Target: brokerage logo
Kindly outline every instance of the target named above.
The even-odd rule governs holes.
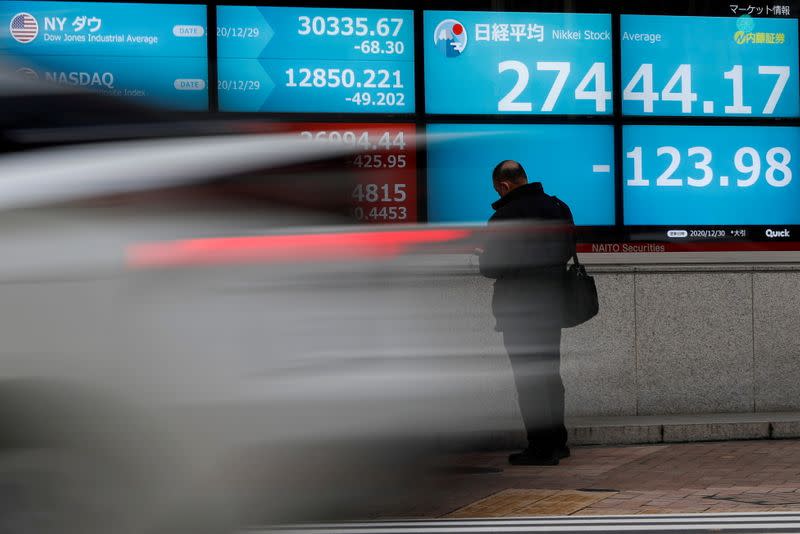
[[[756,31],[756,20],[752,17],[748,15],[744,15],[737,20],[736,25],[737,30],[734,34],[733,39],[736,44],[741,45],[784,45],[787,41],[787,37],[785,33],[768,32]]]
[[[39,31],[38,23],[35,17],[28,13],[22,12],[14,16],[11,20],[9,27],[12,36],[18,43],[25,44],[32,42],[37,36]]]
[[[456,20],[452,19],[446,19],[438,24],[434,32],[434,45],[447,57],[458,57],[463,53],[466,47],[468,40],[467,32],[465,26]]]
[[[787,238],[791,237],[790,231],[787,229],[779,230],[767,229],[765,233],[766,237],[771,239],[780,238]]]
[[[786,33],[756,32],[749,32],[737,31],[734,35],[734,41],[739,45],[751,44],[754,45],[783,45],[787,43]]]

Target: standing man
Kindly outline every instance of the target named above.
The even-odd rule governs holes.
[[[493,171],[493,185],[501,198],[492,205],[495,211],[489,222],[489,237],[480,256],[480,271],[484,276],[495,279],[492,306],[498,330],[502,332],[513,370],[520,407],[528,436],[528,448],[509,457],[512,465],[556,465],[571,453],[566,445],[567,433],[564,423],[564,388],[560,373],[560,351],[563,292],[563,279],[566,266],[574,251],[574,222],[569,208],[558,199],[545,193],[540,182],[530,183],[522,166],[517,161],[507,160],[498,164]],[[498,223],[521,223],[514,226]]]

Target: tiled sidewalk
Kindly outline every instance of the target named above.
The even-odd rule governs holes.
[[[517,467],[506,464],[507,453],[468,454],[445,459],[446,467],[436,478],[436,491],[425,493],[424,501],[390,515],[424,517],[501,517],[535,515],[578,515],[800,511],[800,441],[755,441],[698,443],[648,446],[574,448],[572,457],[555,467]]]

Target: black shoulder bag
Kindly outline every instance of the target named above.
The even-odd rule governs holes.
[[[599,313],[599,304],[598,295],[594,278],[587,274],[585,267],[578,260],[577,253],[574,253],[572,259],[573,263],[568,266],[565,272],[564,295],[564,303],[562,328],[571,328],[587,322]]]
[[[568,265],[564,274],[564,300],[562,328],[571,328],[583,324],[597,315],[599,311],[599,299],[594,278],[587,273],[585,268],[578,259],[576,248],[576,242],[572,242],[572,264]],[[553,197],[561,209],[565,219],[571,222],[572,218],[566,206],[557,198]]]

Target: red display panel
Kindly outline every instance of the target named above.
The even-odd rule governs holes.
[[[335,123],[292,123],[282,125],[306,138],[351,145],[359,149],[350,160],[351,168],[356,171],[358,178],[352,193],[352,211],[355,218],[366,223],[418,223],[417,176],[416,148],[415,143],[416,129],[413,124]]]

